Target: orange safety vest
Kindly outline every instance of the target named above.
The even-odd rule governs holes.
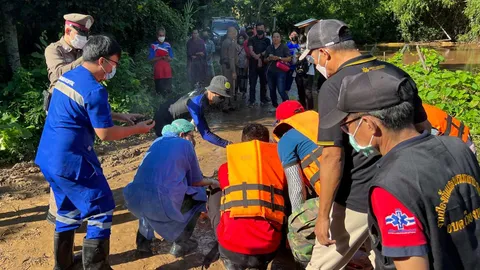
[[[439,135],[444,135],[448,136],[457,137],[461,139],[465,142],[469,140],[470,132],[469,127],[465,126],[463,122],[451,116],[444,111],[434,106],[426,104],[422,104],[426,112],[428,120],[431,124],[433,128],[437,129],[439,131]]]
[[[230,217],[260,217],[283,224],[286,221],[285,208],[284,190],[286,186],[286,180],[282,166],[277,154],[277,145],[273,143],[268,143],[255,140],[253,141],[229,145],[227,147],[228,174],[229,184],[222,192],[221,205],[220,209],[222,213],[226,211],[230,211]]]
[[[319,116],[317,112],[310,110],[300,113],[298,113],[287,119],[280,121],[275,127],[273,131],[273,136],[276,142],[278,142],[285,132],[293,128],[295,129],[315,143],[318,139],[318,134]],[[300,164],[306,180],[306,184],[314,189],[318,196],[320,193],[320,160],[323,149],[322,145],[318,147],[303,159]]]

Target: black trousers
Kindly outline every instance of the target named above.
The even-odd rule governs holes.
[[[249,102],[254,103],[256,100],[256,91],[257,79],[260,78],[260,101],[264,103],[267,99],[266,100],[267,87],[267,83],[265,65],[259,68],[257,65],[257,60],[251,58],[249,62],[249,84],[250,88],[249,93]]]
[[[155,123],[155,127],[154,127],[156,135],[159,137],[163,135],[161,133],[164,126],[170,124],[174,119],[170,112],[168,111],[169,105],[170,104],[164,104],[160,105],[156,112],[154,117]]]
[[[268,265],[276,256],[276,252],[268,254],[252,255],[243,254],[230,251],[224,248],[220,244],[218,245],[219,249],[220,257],[228,260],[233,264],[235,269],[243,269],[247,268],[251,269],[266,270]],[[207,200],[208,210],[208,215],[210,220],[217,239],[217,229],[221,216],[220,211],[221,199],[222,193],[220,189],[212,190]]]
[[[233,252],[230,251],[224,248],[219,244],[219,249],[220,257],[223,259],[229,260],[235,270],[251,269],[260,270],[266,270],[269,264],[275,257],[277,252],[276,251],[272,253],[268,254],[254,255],[249,255]]]
[[[310,110],[314,109],[313,87],[314,76],[310,75],[298,75],[298,73],[295,79],[297,86],[298,91],[299,101],[305,109],[306,110]]]
[[[163,79],[155,79],[155,90],[158,95],[167,95],[171,93],[172,91],[172,78],[167,78]]]

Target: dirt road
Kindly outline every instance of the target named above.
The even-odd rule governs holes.
[[[7,169],[0,169],[0,269],[53,269],[53,236],[54,226],[45,221],[45,214],[48,203],[48,185],[37,167],[30,163],[21,163]],[[125,209],[122,190],[133,178],[137,168],[144,154],[154,139],[154,135],[133,137],[134,138],[107,145],[100,145],[96,147],[105,174],[114,193],[116,205],[113,220],[111,243],[110,261],[114,269],[199,269],[204,256],[210,249],[209,245],[213,240],[213,235],[208,220],[200,220],[194,234],[194,238],[200,243],[197,252],[181,259],[176,259],[168,253],[170,246],[166,241],[158,240],[154,241],[154,251],[157,255],[147,258],[136,258],[135,253],[135,238],[138,220]],[[273,114],[268,112],[268,108],[259,108],[249,109],[245,108],[229,114],[216,113],[209,116],[209,122],[212,130],[222,137],[235,142],[240,142],[241,130],[245,123],[254,122],[265,124],[270,128],[273,122]],[[226,153],[224,149],[216,147],[197,137],[196,151],[204,175],[211,175],[226,159]],[[84,233],[77,233],[75,240],[75,251],[80,250]],[[217,261],[210,269],[223,269],[221,263]]]

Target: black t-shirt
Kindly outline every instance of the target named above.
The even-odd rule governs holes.
[[[368,207],[368,192],[369,184],[376,172],[376,163],[380,157],[379,155],[366,157],[361,153],[356,152],[350,145],[348,135],[341,131],[340,124],[338,124],[328,129],[323,129],[319,128],[318,139],[320,145],[343,147],[345,153],[344,160],[343,176],[335,199],[336,202],[352,210],[367,213]],[[389,63],[381,61],[370,55],[363,55],[345,62],[336,73],[323,83],[319,93],[318,101],[319,115],[327,114],[337,106],[340,88],[343,79],[347,76],[355,75],[364,72],[381,69],[390,74],[401,77],[411,77],[399,68]],[[417,92],[414,99],[415,113],[415,123],[420,123],[427,120],[426,114],[422,106],[422,102]]]
[[[271,43],[269,39],[264,36],[263,38],[258,38],[258,36],[254,36],[248,40],[248,46],[252,46],[253,48],[254,53],[259,54],[264,52],[267,48],[267,47],[271,45]]]
[[[272,55],[284,58],[289,57],[291,56],[289,48],[284,44],[282,42],[277,49],[273,44],[271,45],[266,49],[265,58],[267,58],[271,55]],[[284,72],[280,70],[276,67],[276,65],[277,61],[270,61],[268,64],[268,72]]]

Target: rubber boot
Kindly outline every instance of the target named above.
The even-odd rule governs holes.
[[[137,253],[138,251],[139,255],[146,256],[152,256],[153,254],[151,247],[152,240],[149,240],[143,236],[140,232],[141,231],[137,231],[136,241],[137,249]]]
[[[54,270],[63,270],[70,269],[74,265],[74,261],[73,252],[75,231],[73,229],[72,231],[60,232],[54,232],[54,264],[55,262]]]
[[[169,253],[177,258],[186,256],[198,248],[198,244],[195,240],[189,239],[189,240],[182,242],[174,242],[171,248]]]
[[[108,261],[109,251],[109,239],[84,239],[83,244],[83,264],[84,270],[113,270],[110,266]]]

